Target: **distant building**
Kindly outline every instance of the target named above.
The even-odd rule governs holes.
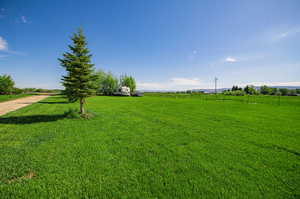
[[[130,88],[125,86],[123,86],[119,88],[117,92],[114,93],[114,95],[119,96],[130,96]]]

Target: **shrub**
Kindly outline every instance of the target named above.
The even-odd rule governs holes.
[[[17,88],[13,88],[12,93],[15,94],[22,94],[23,93],[23,89]]]
[[[225,95],[240,96],[244,96],[245,94],[246,93],[242,90],[235,90],[233,91],[224,91],[223,94]]]

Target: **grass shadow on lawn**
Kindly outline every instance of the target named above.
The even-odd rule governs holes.
[[[66,104],[71,103],[66,101],[56,102],[50,102],[52,101],[48,102],[46,101],[42,101],[37,103],[44,104]]]
[[[45,122],[51,122],[59,120],[64,118],[66,117],[62,114],[56,114],[54,115],[39,115],[21,116],[4,117],[0,117],[0,124],[29,124]]]

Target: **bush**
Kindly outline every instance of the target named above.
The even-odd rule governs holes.
[[[242,90],[235,90],[233,91],[224,91],[223,94],[225,95],[240,96],[244,96],[245,94],[246,93]]]
[[[16,95],[21,94],[23,93],[23,89],[17,88],[13,88],[12,93],[14,94],[18,94]]]

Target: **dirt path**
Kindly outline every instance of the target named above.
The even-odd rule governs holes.
[[[3,102],[0,103],[0,116],[12,111],[14,111],[23,107],[27,106],[44,99],[50,96],[48,95],[34,95],[36,96],[32,96],[21,98],[14,100]]]

